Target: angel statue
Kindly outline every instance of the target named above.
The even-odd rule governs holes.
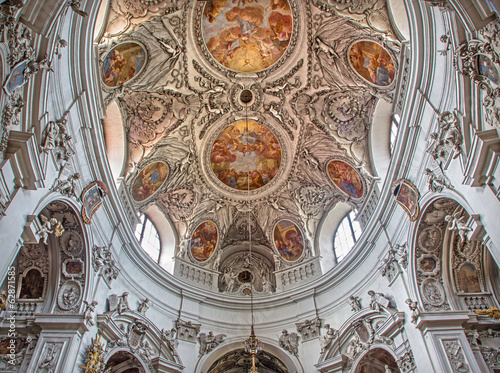
[[[212,331],[210,331],[207,336],[205,333],[200,333],[199,337],[198,338],[200,345],[200,357],[204,355],[205,353],[209,353],[211,351],[221,343],[223,342],[226,335],[222,334],[214,335]]]
[[[47,239],[49,234],[55,233],[57,237],[61,236],[64,231],[62,225],[57,219],[53,218],[49,219],[41,213],[40,217],[42,224],[40,230],[37,231],[37,235],[39,235],[41,240],[43,244],[47,245]]]
[[[458,230],[458,233],[461,238],[461,239],[462,244],[465,240],[467,232],[471,231],[473,230],[469,227],[468,227],[465,220],[465,216],[460,216],[461,214],[460,212],[456,212],[453,216],[448,214],[445,218],[445,220],[451,224],[448,228],[448,230]]]

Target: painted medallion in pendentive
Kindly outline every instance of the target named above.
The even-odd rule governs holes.
[[[418,189],[409,181],[405,179],[397,179],[393,184],[393,194],[397,202],[405,211],[408,215],[411,221],[416,220],[419,214],[420,209],[418,203],[420,196]]]
[[[213,253],[217,244],[217,240],[218,236],[217,229],[216,225],[212,222],[204,222],[198,226],[191,237],[190,246],[191,253],[194,258],[199,261],[205,261],[209,259]]]
[[[60,245],[64,252],[71,257],[75,257],[80,255],[82,251],[83,247],[83,241],[80,235],[73,231],[65,231],[60,239]]]
[[[351,166],[345,162],[336,160],[328,162],[327,171],[330,178],[336,186],[353,198],[361,198],[363,194],[363,183],[361,177],[357,171]]]
[[[489,80],[495,84],[499,84],[499,76],[498,71],[491,59],[487,56],[480,54],[478,57],[478,73],[482,76],[489,79]]]
[[[257,72],[268,68],[278,61],[285,52],[290,42],[293,24],[291,10],[287,0],[261,0],[249,3],[232,1],[209,0],[204,7],[202,25],[203,36],[208,50],[215,60],[228,69],[240,72]]]
[[[302,233],[294,223],[288,220],[280,220],[276,225],[274,229],[274,242],[277,250],[283,258],[289,261],[294,261],[298,259],[302,256],[304,249],[304,242]]]
[[[348,53],[349,61],[353,69],[358,75],[369,83],[376,86],[383,87],[391,85],[395,77],[395,65],[394,61],[387,51],[379,44],[372,41],[364,40],[355,43],[351,46]]]
[[[135,201],[140,202],[146,200],[158,191],[166,180],[169,173],[169,167],[163,162],[155,162],[148,165],[141,170],[135,179],[132,186],[132,196]]]
[[[230,125],[222,131],[213,143],[210,156],[211,168],[219,180],[229,187],[239,190],[255,190],[269,183],[278,172],[281,162],[281,148],[276,138],[268,128],[253,120],[240,120]]]
[[[102,78],[105,85],[112,88],[117,87],[127,82],[136,76],[140,72],[144,65],[146,60],[146,53],[142,46],[136,43],[131,42],[127,42],[115,46],[104,58],[102,66]]]

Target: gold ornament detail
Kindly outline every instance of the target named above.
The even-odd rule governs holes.
[[[473,310],[473,312],[479,315],[485,315],[489,316],[490,319],[494,318],[495,319],[500,319],[500,310],[496,307],[491,307],[490,309],[482,310]]]
[[[104,369],[104,358],[103,344],[101,341],[101,337],[99,334],[98,338],[91,338],[91,343],[89,347],[87,347],[87,357],[84,362],[87,365],[83,366],[80,366],[80,368],[84,369],[84,373],[101,373]]]

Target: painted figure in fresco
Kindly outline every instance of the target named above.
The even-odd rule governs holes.
[[[212,169],[220,181],[233,188],[241,190],[252,190],[260,188],[272,180],[277,173],[281,162],[281,148],[276,138],[267,128],[254,121],[238,121],[224,129],[213,143],[210,160]]]
[[[217,242],[217,229],[213,223],[209,222],[205,222],[200,225],[194,232],[190,243],[191,247],[191,253],[196,260],[203,261],[207,260],[211,256],[215,249]]]
[[[37,299],[42,297],[44,282],[44,280],[40,272],[36,269],[30,269],[22,281],[21,288],[19,298],[24,299]]]
[[[476,293],[482,291],[479,280],[479,276],[477,271],[472,264],[468,263],[463,264],[457,272],[456,275],[459,291],[466,293]]]
[[[138,175],[134,181],[132,187],[132,194],[133,198],[137,201],[141,201],[145,200],[154,194],[163,184],[168,175],[168,167],[162,162],[155,162],[150,164],[140,171]]]
[[[285,51],[289,44],[292,32],[292,20],[290,8],[286,0],[265,0],[253,1],[245,0],[233,1],[216,0],[207,2],[204,11],[203,29],[207,48],[214,58],[224,66],[232,70],[246,72],[253,72],[260,71],[269,67],[277,61]]]
[[[116,47],[107,54],[103,62],[103,69],[102,71],[104,84],[105,84],[109,87],[115,87],[119,86],[133,78],[143,66],[145,58],[145,54],[142,48],[138,45],[134,43],[126,43]]]
[[[349,52],[349,56],[351,64],[356,71],[366,80],[375,85],[382,86],[390,85],[394,79],[395,69],[392,59],[388,53],[379,44],[368,41],[360,41],[352,46]]]
[[[330,177],[335,184],[341,189],[345,192],[352,197],[356,198],[360,198],[363,193],[363,185],[360,177],[355,169],[346,163],[341,161],[333,161],[328,164],[327,170]]]
[[[479,55],[479,70],[480,74],[489,79],[494,83],[497,84],[498,82],[498,73],[490,58],[487,57],[483,55]]]
[[[282,221],[275,226],[274,234],[275,244],[277,249],[281,256],[288,260],[296,260],[303,254],[304,244],[302,235],[297,229],[293,223],[286,221]],[[292,224],[293,227],[284,232],[284,237],[282,236],[283,224]]]

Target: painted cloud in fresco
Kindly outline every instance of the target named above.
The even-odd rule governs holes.
[[[261,0],[256,4],[245,6],[240,6],[240,2],[226,0],[220,1],[208,1],[204,8],[203,29],[204,37],[208,50],[217,61],[228,69],[241,72],[255,72],[263,70],[271,66],[283,55],[289,44],[292,32],[292,18],[289,3],[285,0]]]

